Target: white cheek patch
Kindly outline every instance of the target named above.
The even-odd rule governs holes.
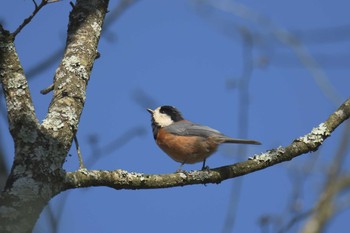
[[[153,117],[155,122],[161,127],[165,127],[170,125],[175,122],[171,119],[171,117],[166,114],[160,113],[158,108],[154,112]]]

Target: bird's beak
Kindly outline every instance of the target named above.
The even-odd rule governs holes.
[[[154,110],[148,108],[147,111],[151,114],[155,113],[154,112]]]

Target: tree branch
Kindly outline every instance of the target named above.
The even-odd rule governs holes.
[[[36,135],[35,130],[40,125],[35,115],[34,108],[27,81],[22,67],[17,54],[12,35],[6,30],[2,29],[0,33],[0,82],[2,86],[6,101],[9,126],[11,133],[15,140],[23,139],[21,140],[35,140]]]
[[[349,189],[350,185],[350,176],[345,176],[334,180],[334,182],[326,187],[316,205],[314,208],[313,214],[309,220],[308,220],[303,228],[300,232],[303,233],[314,233],[323,232],[326,225],[330,218],[334,217],[334,213],[337,211],[335,203],[335,198],[346,189]]]
[[[56,72],[54,79],[53,91],[54,91],[47,116],[43,121],[42,127],[50,133],[52,137],[60,140],[67,151],[70,147],[80,118],[85,101],[87,84],[90,78],[90,74],[97,54],[97,47],[100,36],[104,18],[107,11],[108,0],[102,1],[94,0],[96,1],[77,1],[73,9],[70,14],[68,33],[64,57]],[[64,161],[65,155],[62,155],[62,162]]]
[[[329,167],[329,171],[326,180],[325,185],[315,205],[314,210],[310,218],[305,223],[301,232],[304,233],[310,233],[323,232],[327,224],[334,216],[338,211],[336,207],[337,205],[337,197],[346,190],[350,188],[350,174],[342,174],[341,169],[344,164],[344,161],[348,153],[350,133],[350,122],[348,121],[345,125],[342,137],[340,141],[340,145],[337,152],[336,152],[332,163]]]
[[[117,189],[147,189],[164,188],[196,184],[219,183],[225,180],[254,172],[277,164],[286,161],[290,160],[305,153],[316,151],[326,138],[343,122],[350,117],[350,97],[323,123],[304,136],[297,138],[288,146],[270,150],[260,155],[255,156],[246,161],[205,171],[194,171],[187,173],[163,174],[158,175],[129,172],[122,170],[107,171],[99,170],[79,170],[75,172],[67,172],[64,188],[67,189],[96,186],[105,186]]]
[[[85,99],[86,88],[95,59],[102,26],[108,5],[108,0],[78,0],[70,15],[66,48],[64,57],[55,75],[53,97],[46,117],[40,126],[35,116],[34,109],[25,77],[13,44],[14,36],[0,27],[0,78],[6,98],[10,129],[15,145],[15,156],[13,165],[4,190],[0,195],[0,232],[31,232],[39,215],[52,197],[62,191],[62,181],[65,177],[65,173],[62,167],[75,135]]]
[[[41,9],[42,8],[49,3],[56,2],[60,0],[42,0],[40,4],[38,6],[37,3],[36,4],[35,0],[33,0],[34,6],[35,6],[34,10],[30,16],[25,19],[24,20],[21,25],[19,25],[17,29],[11,34],[13,37],[14,38],[16,37],[19,32],[20,34],[20,32],[25,26],[31,22],[31,21],[35,16]]]
[[[276,39],[290,47],[294,53],[296,57],[305,67],[310,73],[315,82],[326,97],[336,105],[340,104],[340,98],[336,90],[330,81],[325,72],[314,57],[308,50],[300,40],[292,33],[280,27],[267,17],[249,8],[243,4],[237,1],[225,1],[207,0],[205,1],[201,0],[197,0],[197,2],[207,4],[215,8],[233,15],[240,17],[256,24],[269,31]]]

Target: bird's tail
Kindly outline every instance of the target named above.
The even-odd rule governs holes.
[[[233,138],[225,137],[223,143],[233,143],[244,144],[248,144],[261,145],[261,142],[253,140],[241,139],[237,139]]]

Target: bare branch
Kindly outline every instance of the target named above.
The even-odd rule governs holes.
[[[75,143],[78,156],[79,162],[79,169],[84,169],[85,167],[85,165],[84,165],[82,156],[80,148],[76,134],[74,137],[74,141]]]
[[[8,31],[2,30],[0,36],[0,80],[6,100],[8,118],[10,130],[15,140],[18,139],[17,135],[22,134],[22,140],[32,140],[35,135],[35,128],[38,128],[39,123],[35,115],[34,107],[25,75],[17,54],[12,35]]]
[[[344,165],[344,161],[348,152],[349,148],[350,134],[350,122],[346,122],[341,139],[339,143],[339,146],[337,150],[333,160],[330,166],[329,167],[328,175],[326,185],[333,183],[333,181],[339,177],[341,173],[342,166]]]
[[[40,126],[36,118],[26,79],[15,50],[13,42],[14,35],[2,30],[0,37],[0,78],[6,99],[11,131],[15,140],[15,159],[8,179],[5,188],[0,196],[0,223],[0,232],[31,232],[34,225],[41,211],[51,198],[62,190],[61,180],[65,178],[62,165],[70,148],[77,129],[86,95],[86,88],[95,59],[102,26],[109,2],[108,0],[97,0],[93,1],[77,0],[75,8],[71,11],[69,20],[67,42],[64,58],[56,72],[54,83],[55,87],[52,100],[46,117]]]
[[[249,8],[242,4],[237,1],[224,1],[202,0],[196,0],[196,2],[201,3],[207,4],[212,7],[250,21],[258,25],[267,30],[269,30],[274,37],[291,48],[295,55],[310,73],[312,76],[316,85],[318,85],[320,89],[329,100],[337,106],[340,102],[340,98],[335,88],[329,80],[326,74],[322,68],[316,60],[300,40],[295,35],[281,27],[277,25],[267,17]]]
[[[219,183],[227,179],[233,178],[257,171],[277,164],[286,161],[290,160],[305,153],[316,151],[326,138],[343,122],[350,117],[350,97],[323,123],[313,129],[310,133],[296,139],[288,146],[270,150],[263,154],[252,157],[250,160],[228,166],[221,167],[205,171],[195,171],[187,173],[182,173],[155,175],[131,172],[120,170],[111,171],[93,170],[89,170],[70,172],[66,173],[65,189],[96,186],[105,186],[117,189],[147,189],[164,188],[196,184]]]
[[[54,90],[54,84],[51,84],[51,85],[44,89],[39,92],[44,95],[45,95],[49,93]]]
[[[100,38],[101,31],[108,1],[77,1],[75,6],[71,12],[70,17],[70,22],[68,30],[67,43],[63,59],[56,72],[54,79],[54,91],[48,113],[43,122],[42,127],[49,130],[49,132],[53,133],[55,138],[59,138],[66,142],[70,142],[65,145],[69,148],[79,121],[83,106],[85,102],[86,90],[90,75],[97,51],[97,45]],[[89,36],[87,36],[86,32],[89,32]],[[63,118],[60,116],[67,116]]]
[[[142,127],[138,126],[130,129],[120,135],[112,141],[102,146],[98,146],[97,143],[97,137],[93,136],[90,139],[89,145],[90,145],[92,149],[91,156],[90,156],[86,159],[86,163],[87,167],[91,167],[93,165],[101,158],[110,154],[118,149],[123,146],[137,136],[141,136],[141,135],[145,134],[146,130]]]
[[[350,189],[350,176],[344,176],[341,172],[341,168],[344,163],[345,156],[348,154],[349,143],[350,133],[349,134],[350,123],[346,122],[342,137],[340,143],[339,147],[333,160],[331,165],[329,166],[329,170],[324,187],[321,193],[319,198],[316,203],[312,215],[309,219],[305,224],[302,231],[304,233],[311,233],[322,232],[324,228],[333,216],[337,213],[336,202],[336,197],[345,189]]]
[[[297,223],[303,220],[312,214],[314,210],[313,209],[303,212],[296,215],[287,222],[287,224],[280,229],[279,228],[278,233],[283,233],[287,232]]]
[[[30,16],[25,19],[24,20],[21,25],[19,25],[17,29],[12,33],[13,38],[15,38],[16,37],[18,33],[20,33],[23,28],[28,24],[31,22],[31,21],[35,16],[41,9],[42,8],[49,3],[57,2],[60,0],[42,0],[40,4],[38,6],[37,3],[36,4],[35,0],[33,0],[34,6],[35,6],[34,10]]]
[[[350,175],[345,177],[339,178],[331,184],[326,186],[317,204],[314,209],[313,214],[300,232],[305,233],[315,233],[322,232],[325,226],[328,221],[334,214],[337,210],[334,201],[335,197],[345,189],[349,189],[350,185]]]
[[[40,62],[32,67],[29,68],[26,72],[28,79],[29,79],[44,71],[49,67],[52,65],[62,57],[62,50],[64,49],[64,45],[62,47],[58,49],[53,51],[50,55],[46,57]],[[114,22],[134,3],[138,2],[138,0],[121,0],[117,6],[111,10],[105,20],[103,28],[102,35],[108,33],[109,28],[112,24]],[[70,4],[74,10],[74,5],[71,1]],[[149,105],[145,107],[151,107]],[[1,31],[1,26],[0,29]]]
[[[238,81],[239,82],[237,90],[238,90],[238,110],[237,108],[238,116],[238,134],[237,134],[239,138],[248,138],[249,121],[248,123],[249,115],[249,109],[250,95],[249,91],[252,75],[254,69],[253,58],[253,51],[254,43],[253,36],[249,29],[241,27],[239,33],[242,39],[242,55],[243,63],[242,72]],[[227,214],[225,219],[223,228],[222,232],[224,233],[233,231],[236,218],[236,214],[241,192],[242,188],[243,179],[240,179],[231,185],[231,192],[227,210]],[[242,159],[247,153],[247,146],[237,145],[237,153]]]

